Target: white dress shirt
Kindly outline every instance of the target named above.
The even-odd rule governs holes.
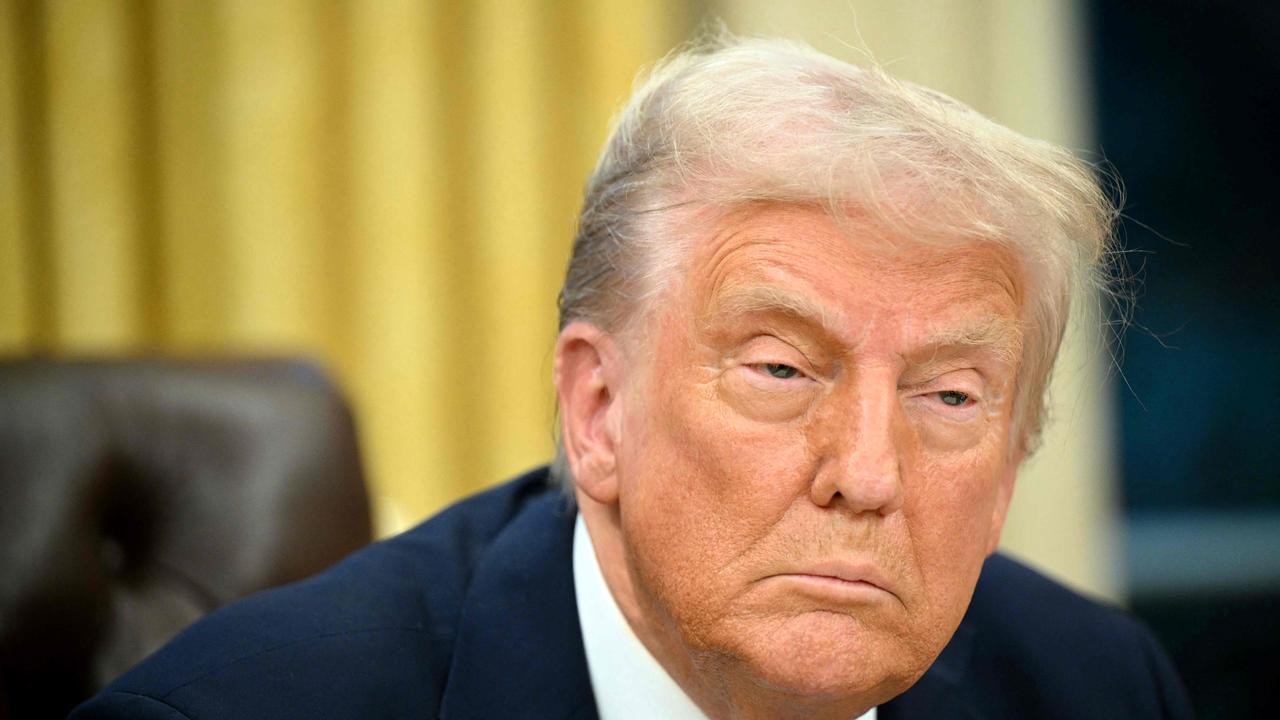
[[[592,541],[580,514],[575,525],[573,545],[573,568],[576,600],[590,678],[601,720],[632,720],[638,718],[661,718],[665,720],[707,720],[706,716],[650,653],[636,635],[622,614],[606,584],[596,558]],[[872,709],[855,720],[876,720],[876,708]]]

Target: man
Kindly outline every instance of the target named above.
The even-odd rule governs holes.
[[[590,182],[564,290],[555,365],[563,444],[554,472],[539,471],[460,504],[400,538],[372,547],[315,579],[250,599],[206,618],[78,711],[75,717],[345,717],[974,718],[1189,717],[1186,701],[1167,660],[1146,632],[1120,613],[1085,600],[994,553],[1018,469],[1041,428],[1041,398],[1075,289],[1094,278],[1114,213],[1088,170],[1059,149],[1021,137],[935,93],[781,42],[723,40],[675,56],[658,69],[627,106]]]

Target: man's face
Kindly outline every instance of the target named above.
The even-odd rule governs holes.
[[[995,548],[1017,465],[1010,451],[1010,423],[1019,348],[1019,292],[1013,263],[992,245],[932,247],[902,242],[876,250],[858,241],[856,224],[843,232],[819,209],[761,206],[721,224],[692,250],[686,274],[653,313],[647,356],[621,416],[616,470],[619,517],[631,585],[648,631],[674,638],[697,667],[738,674],[766,687],[811,698],[863,695],[882,701],[902,691],[927,669],[954,632],[969,602],[983,559]]]

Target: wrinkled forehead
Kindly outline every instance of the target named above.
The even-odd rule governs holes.
[[[740,304],[772,297],[782,303],[820,305],[803,310],[839,313],[842,299],[851,293],[871,297],[890,288],[913,288],[958,298],[997,290],[1019,310],[1024,303],[1025,288],[1020,264],[1012,249],[996,241],[962,237],[919,236],[899,229],[887,228],[853,212],[833,215],[817,204],[756,203],[733,208],[707,211],[693,216],[684,226],[685,286],[696,301],[721,302],[727,297]],[[812,290],[810,299],[783,298],[772,288],[779,284],[794,285],[798,283]]]

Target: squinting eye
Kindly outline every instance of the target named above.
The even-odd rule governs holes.
[[[945,404],[955,407],[963,406],[969,400],[969,396],[965,393],[957,391],[943,391],[939,393],[940,400]]]
[[[798,373],[797,369],[789,365],[774,363],[767,363],[762,366],[767,374],[775,378],[782,379],[789,379],[795,377]]]

